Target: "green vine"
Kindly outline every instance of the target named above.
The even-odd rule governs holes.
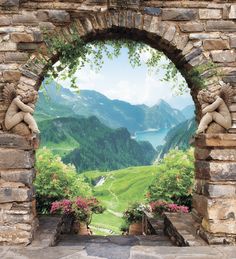
[[[50,36],[45,33],[45,41],[49,48],[49,52],[52,54],[58,54],[59,60],[56,64],[50,63],[48,65],[48,72],[46,76],[53,79],[60,78],[63,80],[70,77],[71,87],[77,88],[76,81],[75,72],[84,67],[87,63],[94,71],[99,71],[102,67],[104,63],[104,56],[110,59],[117,58],[121,53],[122,48],[126,48],[128,52],[128,58],[132,67],[139,67],[142,63],[142,53],[146,52],[148,57],[145,61],[144,61],[148,69],[149,73],[153,73],[157,74],[161,69],[165,69],[165,74],[162,80],[169,82],[175,82],[173,87],[176,92],[181,94],[187,90],[187,85],[184,79],[179,76],[178,71],[174,64],[169,60],[165,59],[165,63],[162,58],[166,56],[161,52],[154,49],[143,43],[122,39],[124,40],[118,40],[96,41],[89,43],[87,43],[80,38],[76,32],[72,32],[70,42],[65,41],[63,37],[59,35]]]
[[[218,65],[214,63],[209,61],[210,62],[205,63],[195,67],[188,73],[187,77],[191,79],[191,81],[194,85],[196,87],[200,89],[205,89],[207,86],[207,81],[204,76],[204,73],[208,73],[208,77],[216,76],[220,76],[222,75],[222,71],[221,70],[217,70],[218,66]]]

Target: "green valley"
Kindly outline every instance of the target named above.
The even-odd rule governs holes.
[[[101,234],[105,235],[113,233],[114,234],[120,234],[120,227],[123,221],[121,217],[122,217],[122,212],[127,208],[130,203],[137,201],[141,202],[145,200],[145,195],[147,191],[148,187],[153,181],[156,175],[156,166],[142,166],[140,167],[131,167],[120,170],[106,172],[92,171],[83,173],[82,175],[88,183],[93,184],[93,192],[94,196],[100,200],[106,206],[107,210],[101,215],[94,215],[92,220],[91,227],[96,234]]]

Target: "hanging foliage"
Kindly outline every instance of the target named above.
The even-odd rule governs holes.
[[[180,76],[176,67],[163,53],[155,49],[154,49],[143,43],[125,39],[118,40],[94,41],[90,43],[87,43],[80,38],[77,33],[71,33],[71,41],[67,43],[61,35],[50,36],[46,34],[45,40],[51,53],[57,53],[59,58],[58,62],[54,66],[51,62],[48,66],[48,72],[47,77],[54,79],[59,78],[63,80],[70,78],[72,88],[77,88],[75,72],[81,69],[87,64],[88,64],[92,70],[99,71],[102,67],[104,63],[104,56],[112,60],[119,57],[123,48],[127,49],[128,57],[130,63],[133,68],[138,67],[145,63],[148,69],[149,73],[153,73],[157,74],[162,69],[166,72],[162,80],[170,82],[170,81],[174,82],[173,90],[178,94],[181,94],[187,90],[187,85],[183,77]],[[143,56],[147,57],[144,60]]]

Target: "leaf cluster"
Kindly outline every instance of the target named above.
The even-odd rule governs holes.
[[[104,57],[111,59],[119,57],[123,48],[127,49],[128,57],[130,63],[132,67],[139,67],[144,61],[150,73],[158,74],[160,69],[165,69],[165,74],[162,80],[175,82],[174,87],[175,92],[181,94],[187,90],[187,85],[184,79],[180,77],[177,69],[174,64],[169,59],[165,58],[165,63],[162,58],[166,56],[161,52],[150,47],[142,42],[138,42],[126,39],[99,41],[94,41],[90,43],[87,43],[81,39],[76,31],[72,29],[71,38],[70,42],[68,42],[61,36],[56,34],[53,36],[45,34],[45,40],[47,43],[50,52],[58,55],[59,61],[54,65],[49,62],[47,77],[55,78],[60,77],[63,79],[70,78],[71,82],[71,87],[77,88],[75,73],[89,63],[91,69],[98,71],[101,69],[104,63]],[[146,54],[147,58],[143,61],[143,54]]]
[[[191,208],[191,199],[194,180],[194,162],[193,151],[194,150],[190,149],[186,151],[178,150],[171,150],[166,156],[160,163],[157,167],[157,174],[156,178],[150,186],[148,191],[148,197],[149,201],[163,200],[170,203],[175,203],[181,205],[185,205]]]
[[[85,182],[83,178],[76,173],[76,169],[71,165],[67,165],[62,162],[59,156],[53,154],[49,149],[43,148],[37,154],[37,164],[36,162],[37,173],[34,185],[35,185],[36,189],[37,204],[37,208],[40,213],[48,213],[50,210],[51,203],[57,200],[67,198],[71,198],[79,196],[83,196],[86,197],[91,195],[92,191],[89,185]]]

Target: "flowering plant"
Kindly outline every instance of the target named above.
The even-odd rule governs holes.
[[[172,203],[168,203],[164,201],[159,200],[157,201],[152,202],[148,205],[150,205],[150,210],[155,214],[159,215],[163,215],[164,212],[176,212],[187,213],[189,212],[189,208],[187,206],[183,206]]]
[[[72,200],[66,200],[66,199],[59,201],[54,202],[51,204],[51,208],[50,213],[59,213],[65,215],[69,215],[73,216],[76,220],[83,222],[90,223],[91,219],[93,213],[98,214],[99,214],[103,213],[105,209],[104,207],[100,205],[99,201],[95,198],[93,197],[89,198],[77,197],[76,199]]]
[[[134,203],[129,206],[129,207],[125,212],[124,210],[123,216],[123,220],[124,218],[126,222],[130,224],[132,223],[139,222],[142,220],[143,212],[146,208],[146,206],[144,204]]]

